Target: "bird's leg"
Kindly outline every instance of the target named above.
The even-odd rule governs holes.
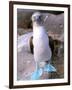
[[[36,72],[39,68],[39,64],[40,63],[36,62]]]
[[[45,64],[50,64],[51,62],[51,60],[49,60],[45,62],[47,63]]]
[[[35,80],[40,79],[40,75],[41,76],[43,72],[42,68],[39,67],[39,62],[36,62],[36,68],[34,72],[32,73],[31,78],[33,80]]]
[[[43,72],[42,68],[40,66],[40,62],[36,62],[36,70],[34,71],[39,72],[37,73],[41,76]]]
[[[44,70],[44,66],[47,64],[45,63],[47,62],[43,61],[39,63],[39,68],[42,68],[43,72]]]

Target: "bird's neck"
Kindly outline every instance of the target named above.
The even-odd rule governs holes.
[[[35,38],[36,36],[36,38],[41,36],[41,34],[45,33],[45,29],[43,28],[45,28],[42,24],[38,24],[34,23],[33,26],[33,34]]]
[[[33,29],[38,28],[43,26],[43,24],[38,22],[34,22],[33,25]]]

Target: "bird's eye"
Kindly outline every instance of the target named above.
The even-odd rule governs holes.
[[[40,19],[41,19],[41,16],[37,17]]]

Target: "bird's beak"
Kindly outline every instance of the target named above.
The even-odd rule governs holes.
[[[44,19],[44,21],[45,23],[48,18],[48,15],[46,15]]]

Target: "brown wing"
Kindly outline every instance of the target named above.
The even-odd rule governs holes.
[[[34,48],[33,43],[33,36],[31,36],[30,40],[29,44],[30,42],[30,50],[32,54],[34,53],[33,48]]]

